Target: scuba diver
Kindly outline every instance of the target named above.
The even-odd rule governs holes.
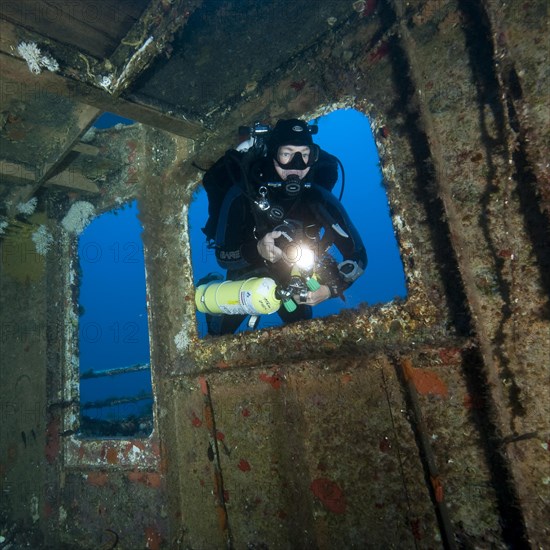
[[[277,297],[283,301],[277,311],[284,323],[311,319],[313,306],[333,297],[343,297],[343,293],[363,272],[367,263],[366,250],[358,233],[339,200],[331,192],[338,176],[338,159],[315,145],[311,136],[318,128],[298,119],[278,120],[274,129],[257,124],[251,131],[252,137],[234,150],[229,151],[206,172],[203,181],[209,200],[209,218],[203,231],[215,251],[218,264],[227,271],[226,281],[241,281],[256,277],[270,277],[277,283]],[[247,315],[239,314],[211,315],[207,313],[208,333],[212,335],[230,334],[236,331]],[[338,263],[329,252],[333,244],[342,257]],[[210,282],[217,277],[213,273],[198,284]],[[251,327],[255,328],[257,321],[252,315]]]

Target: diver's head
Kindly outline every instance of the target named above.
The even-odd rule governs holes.
[[[275,169],[277,173],[284,182],[291,176],[295,176],[302,180],[310,170],[308,164],[311,152],[310,148],[306,146],[286,145],[279,147],[276,155],[273,160]]]
[[[279,120],[271,133],[268,143],[268,155],[273,161],[274,167],[281,180],[285,181],[291,176],[295,178],[303,179],[309,171],[311,166],[315,163],[318,157],[318,148],[313,142],[309,125],[305,122],[297,119],[290,119],[288,120]]]

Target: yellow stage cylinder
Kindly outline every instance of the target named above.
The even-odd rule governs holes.
[[[215,315],[220,314],[238,314],[257,315],[272,314],[278,310],[281,302],[276,296],[276,282],[270,278],[253,277],[244,281],[227,281],[202,285],[196,289],[195,302],[197,309],[201,312]]]

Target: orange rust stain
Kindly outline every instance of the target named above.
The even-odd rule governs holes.
[[[413,368],[412,363],[409,358],[403,358],[401,362],[402,367],[404,376],[407,381],[412,380],[413,376]]]
[[[224,441],[225,437],[224,433],[220,431],[217,431],[216,435],[216,439],[219,441]]]
[[[209,430],[212,430],[214,425],[214,421],[213,412],[210,406],[205,406],[204,413],[204,420],[206,425]]]
[[[311,483],[310,488],[312,492],[328,510],[335,514],[341,514],[345,513],[347,505],[345,496],[342,490],[337,483],[327,478],[317,478]]]
[[[341,382],[344,384],[348,384],[352,379],[352,375],[346,373],[341,376]]]
[[[377,62],[389,54],[390,48],[388,41],[382,41],[376,50],[370,54],[369,59],[372,62]]]
[[[270,376],[264,373],[263,373],[259,376],[260,380],[269,384],[275,389],[279,389],[281,385],[281,379],[278,374],[272,375],[274,376]]]
[[[451,364],[456,363],[460,360],[461,354],[461,350],[458,348],[445,348],[439,350],[438,354],[443,364]]]
[[[132,470],[134,471],[128,472],[127,476],[129,481],[133,483],[140,483],[152,488],[159,488],[161,485],[161,475],[156,472],[149,472],[139,471],[136,469]]]
[[[245,418],[250,416],[251,414],[248,408],[246,408],[242,410],[242,416],[245,417]]]
[[[85,447],[82,443],[79,448],[78,455],[79,459],[81,460],[84,458],[85,454]]]
[[[199,377],[199,382],[202,394],[206,396],[207,394],[208,396],[208,387],[206,379],[203,377]]]
[[[514,255],[513,251],[509,249],[498,250],[498,256],[502,258],[509,259],[513,259]]]
[[[161,444],[158,451],[160,457],[159,466],[159,472],[163,474],[167,472],[168,468],[168,461],[169,461],[165,445]]]
[[[218,519],[218,523],[220,530],[220,531],[225,532],[227,529],[227,518],[226,513],[223,507],[224,506],[218,505],[216,508]]]
[[[147,472],[145,478],[145,484],[150,487],[155,488],[160,488],[161,484],[161,477],[159,473],[153,472]]]
[[[420,395],[438,395],[444,397],[448,397],[448,390],[447,385],[443,382],[439,376],[432,372],[422,369],[413,367],[410,358],[404,358],[401,362],[405,379],[412,382]]]
[[[47,427],[46,434],[45,456],[49,464],[52,464],[58,456],[60,447],[59,426],[59,419],[55,417],[50,420]]]
[[[118,457],[118,453],[116,449],[112,447],[109,447],[106,452],[106,458],[108,463],[110,464],[114,464],[118,463],[119,459]]]
[[[198,417],[194,411],[192,413],[192,425],[197,428],[202,426],[202,422]]]
[[[138,482],[142,482],[142,473],[140,472],[136,469],[135,469],[130,472],[128,472],[127,476],[129,481],[134,483]]]
[[[226,362],[222,360],[221,360],[216,363],[216,367],[220,369],[224,369],[229,368],[229,364]]]
[[[439,476],[430,476],[431,481],[435,496],[436,502],[440,503],[443,502],[444,497],[444,493],[443,486],[441,480]]]
[[[88,472],[87,482],[89,485],[101,487],[106,485],[108,482],[108,474],[105,472]]]
[[[241,471],[246,472],[250,471],[251,469],[251,467],[248,461],[244,459],[241,459],[238,465],[238,467]]]
[[[159,464],[159,472],[163,474],[165,474],[168,470],[168,458],[166,454],[164,453],[161,457]]]
[[[438,375],[432,372],[419,369],[413,369],[413,382],[418,392],[422,395],[438,395],[442,397],[448,397],[448,389],[446,384],[440,379]]]
[[[145,533],[146,548],[150,550],[159,550],[161,545],[162,539],[161,535],[156,526],[149,526],[145,528]]]

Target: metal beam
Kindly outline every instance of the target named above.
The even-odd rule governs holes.
[[[164,53],[178,31],[185,26],[191,14],[202,4],[204,0],[173,0],[169,2],[165,0],[153,0],[122,41],[109,60],[112,67],[113,80],[109,87],[109,92],[118,97],[125,90],[129,88],[136,79],[154,60],[159,55]]]
[[[9,87],[4,85],[2,102],[6,95],[17,95],[24,99],[26,95],[47,92],[69,97],[78,102],[93,106],[104,112],[111,112],[147,125],[155,127],[180,136],[195,140],[204,138],[207,132],[203,126],[176,113],[168,115],[158,109],[122,98],[117,94],[113,94],[118,88],[111,89],[114,81],[118,81],[120,76],[124,76],[125,86],[130,83],[126,75],[114,75],[112,63],[108,60],[97,60],[76,50],[0,19],[0,72],[10,83]],[[58,63],[60,69],[54,73],[42,67],[40,74],[33,74],[29,65],[22,57],[17,48],[22,42],[35,43],[42,53],[50,54]],[[127,73],[132,69],[132,74],[137,75],[134,68],[129,66]],[[142,64],[134,61],[136,68]],[[152,62],[152,56],[147,62]]]
[[[45,181],[44,186],[49,187],[53,185],[70,189],[77,191],[81,191],[94,194],[99,194],[101,189],[91,180],[87,178],[80,172],[72,170],[65,170]]]
[[[22,164],[3,160],[0,160],[0,182],[2,183],[8,180],[12,181],[15,180],[28,183],[36,180],[36,172],[29,167]]]
[[[82,411],[91,409],[104,408],[119,405],[134,403],[144,400],[149,399],[154,399],[153,394],[142,394],[132,397],[112,397],[104,400],[92,402],[87,402],[81,403],[80,407]]]
[[[114,376],[129,373],[143,371],[151,369],[149,364],[138,364],[133,366],[117,368],[105,370],[100,370],[96,371],[92,370],[87,371],[81,374],[80,380],[103,377],[108,376]]]

